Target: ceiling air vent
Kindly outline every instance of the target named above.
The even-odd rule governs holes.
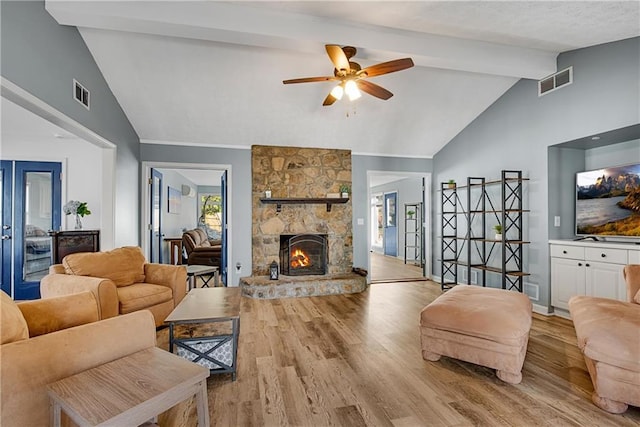
[[[569,67],[552,75],[543,79],[538,82],[538,95],[541,96],[558,89],[563,86],[565,86],[572,83],[572,67]]]
[[[75,79],[73,80],[74,86],[74,99],[80,103],[89,110],[90,108],[90,92],[77,81]]]

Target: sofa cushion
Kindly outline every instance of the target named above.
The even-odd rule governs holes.
[[[634,301],[636,304],[640,304],[640,290],[635,294]]]
[[[15,302],[4,292],[0,290],[0,344],[4,344],[22,340],[29,338],[29,333],[27,323],[22,313]]]
[[[124,247],[105,252],[87,253],[76,253],[65,256],[63,262],[66,274],[105,278],[112,280],[118,287],[130,285],[134,283],[144,282],[145,278],[144,271],[145,258],[140,248],[131,246],[132,247]]]
[[[120,307],[120,313],[124,314],[144,309],[168,301],[172,300],[173,296],[171,289],[165,286],[145,283],[138,283],[124,287],[118,287],[117,291]]]
[[[640,305],[609,299],[584,296],[574,296],[568,301],[578,341],[578,346],[586,356],[594,360],[636,372],[640,372],[640,359],[637,354],[640,349],[640,334],[638,330],[640,323]]]

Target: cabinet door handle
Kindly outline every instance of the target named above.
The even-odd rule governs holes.
[[[603,252],[601,255],[602,258],[605,258],[606,256],[605,252],[604,254]]]
[[[589,267],[591,265],[587,263],[587,264],[584,265],[587,267]]]
[[[567,251],[565,250],[562,251],[563,254],[567,254]]]
[[[582,263],[578,263],[578,266],[582,266]]]

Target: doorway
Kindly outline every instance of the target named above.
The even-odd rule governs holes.
[[[212,165],[159,162],[142,162],[143,172],[142,195],[144,203],[141,229],[145,231],[141,239],[144,252],[150,257],[155,256],[165,262],[182,262],[184,252],[171,255],[172,246],[170,241],[180,241],[184,231],[196,228],[203,228],[210,240],[220,240],[222,247],[220,278],[223,283],[227,283],[228,263],[232,242],[227,236],[230,229],[232,217],[228,211],[230,204],[230,183],[228,177],[231,165]],[[168,192],[172,189],[178,190],[180,202],[178,210],[168,211]]]
[[[368,237],[369,247],[369,274],[371,282],[421,280],[429,278],[431,273],[430,262],[430,174],[422,173],[386,171],[367,171],[368,198],[370,202],[368,223],[369,227]]]
[[[51,264],[51,239],[46,231],[59,229],[61,221],[61,162],[39,162],[2,160],[0,166],[0,182],[2,197],[1,209],[2,225],[2,267],[0,288],[16,300],[35,299],[40,298],[40,279],[46,275]]]

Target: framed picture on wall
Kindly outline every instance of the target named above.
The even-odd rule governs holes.
[[[176,214],[180,214],[181,200],[181,191],[177,189],[171,188],[173,187],[168,187],[168,213]]]

